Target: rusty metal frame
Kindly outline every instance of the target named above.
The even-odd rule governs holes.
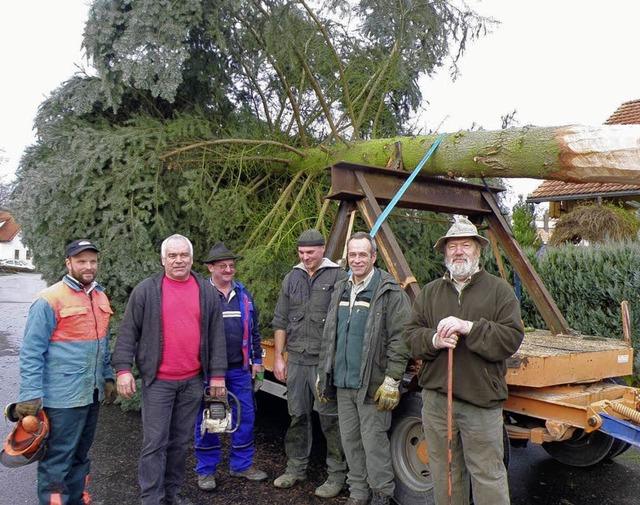
[[[488,227],[495,236],[503,251],[522,281],[551,332],[555,334],[569,334],[573,332],[526,256],[518,244],[495,202],[493,194],[503,190],[446,178],[418,175],[395,206],[401,208],[467,215],[475,223],[486,221]],[[389,203],[409,176],[408,172],[342,162],[330,166],[332,185],[328,199],[341,201],[338,214],[327,248],[327,255],[335,261],[340,245],[346,241],[348,216],[357,207],[370,229],[382,212],[381,207]],[[413,300],[419,289],[409,266],[389,226],[385,222],[377,234],[380,251],[390,271]]]

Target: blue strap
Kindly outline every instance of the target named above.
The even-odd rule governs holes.
[[[373,238],[388,216],[420,171],[424,165],[447,134],[442,134],[433,144],[430,149],[410,175],[390,202],[386,207],[375,223],[370,232],[370,236]]]

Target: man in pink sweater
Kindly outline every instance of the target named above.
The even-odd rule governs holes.
[[[142,407],[143,441],[138,474],[142,505],[191,505],[190,501],[179,492],[184,479],[187,453],[194,423],[202,399],[205,377],[210,377],[210,393],[215,396],[226,396],[224,376],[227,368],[225,335],[219,298],[211,285],[191,269],[193,262],[193,249],[190,241],[182,235],[171,235],[161,245],[161,259],[164,270],[138,284],[132,292],[123,317],[113,355],[112,364],[117,373],[117,390],[122,397],[129,398],[138,390],[131,371],[134,358],[139,372],[142,386]]]

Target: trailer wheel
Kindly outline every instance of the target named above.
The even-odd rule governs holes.
[[[415,392],[403,395],[400,405],[394,414],[394,419],[391,430],[390,443],[392,462],[395,474],[395,487],[394,499],[400,505],[430,505],[435,503],[432,490],[433,486],[432,480],[428,465],[428,458],[421,416],[422,402],[420,394]]]
[[[609,454],[615,442],[614,438],[600,431],[595,431],[591,433],[586,433],[582,430],[576,430],[573,437],[571,439],[559,442],[548,442],[541,444],[547,453],[560,462],[569,466],[582,467],[586,467],[594,465],[606,458]]]

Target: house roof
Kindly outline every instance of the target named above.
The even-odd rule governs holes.
[[[0,212],[0,242],[11,242],[20,231],[20,226],[15,220],[12,215],[7,212]]]
[[[623,125],[640,124],[640,100],[634,100],[632,101],[624,102],[605,122],[606,125]]]
[[[527,197],[526,202],[537,203],[550,201],[571,200],[600,197],[615,197],[636,196],[640,195],[640,185],[613,183],[572,183],[560,181],[546,180]],[[640,124],[640,99],[622,103],[612,115],[605,121],[605,125],[624,124]]]
[[[598,197],[613,197],[636,196],[640,195],[640,185],[623,184],[615,183],[569,183],[561,181],[550,180],[546,180],[531,193],[527,198],[527,202],[536,203],[551,201],[590,199]]]

